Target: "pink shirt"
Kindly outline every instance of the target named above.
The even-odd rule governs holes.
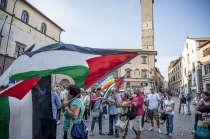
[[[137,96],[133,98],[132,102],[136,102],[138,104],[137,108],[137,112],[139,116],[142,116],[144,111],[143,107],[144,101],[144,97],[141,95],[137,95]]]

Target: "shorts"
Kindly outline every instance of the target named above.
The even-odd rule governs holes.
[[[137,116],[135,119],[131,120],[130,121],[130,129],[133,129],[137,131],[142,131],[141,123],[142,117],[143,116]]]
[[[148,109],[147,111],[148,115],[148,118],[151,120],[153,120],[154,117],[155,120],[159,120],[159,115],[158,110],[155,109],[153,110]]]

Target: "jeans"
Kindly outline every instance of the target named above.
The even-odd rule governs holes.
[[[64,131],[63,139],[67,139],[67,131]]]
[[[195,121],[194,125],[194,129],[195,131],[197,126],[199,115],[195,114]]]
[[[84,112],[83,119],[86,120],[87,120],[88,113],[88,109],[87,108]]]
[[[142,116],[141,124],[142,128],[144,127],[144,123],[145,111],[144,112]]]
[[[113,133],[113,120],[114,122],[115,123],[116,123],[118,119],[118,114],[114,115],[109,115],[109,132]],[[118,135],[118,131],[115,125],[115,134]]]
[[[181,113],[183,114],[187,114],[187,105],[184,103],[182,103],[181,106]]]
[[[188,114],[191,114],[190,106],[191,102],[192,101],[187,101],[187,104]]]
[[[91,128],[91,132],[93,132],[96,120],[98,118],[99,130],[99,132],[102,132],[102,120],[103,112],[100,112],[100,113],[99,117],[98,117],[92,118]]]
[[[168,133],[172,133],[173,131],[173,121],[174,115],[172,115],[168,114],[166,120],[166,132]]]

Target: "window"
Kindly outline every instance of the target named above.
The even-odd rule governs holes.
[[[0,3],[0,9],[2,10],[6,10],[6,0],[1,0]]]
[[[193,72],[195,72],[195,63],[193,61],[192,66],[193,70],[192,68]]]
[[[126,85],[129,86],[130,86],[130,82],[126,82]]]
[[[146,56],[142,56],[142,64],[146,64],[147,63],[146,58]]]
[[[26,45],[24,45],[20,43],[16,42],[15,55],[16,59],[18,57],[24,52]]]
[[[186,47],[188,50],[188,43],[186,43]]]
[[[126,69],[126,78],[131,78],[131,69]]]
[[[28,19],[29,17],[28,12],[24,10],[22,13],[22,15],[21,20],[26,23],[28,23]]]
[[[189,54],[187,54],[187,63],[189,66],[190,63]]]
[[[47,27],[45,23],[42,23],[41,26],[41,32],[45,34],[46,34],[46,31]]]
[[[147,78],[147,70],[145,69],[143,69],[141,73],[141,77],[143,78]]]
[[[135,69],[134,74],[135,76],[139,76],[140,74],[139,73],[139,69]]]
[[[186,77],[186,68],[184,68],[184,71]]]
[[[210,64],[205,64],[207,65],[204,65],[205,70],[205,74],[210,74]]]
[[[118,78],[118,70],[116,70],[116,72],[115,70],[113,74],[115,79]]]

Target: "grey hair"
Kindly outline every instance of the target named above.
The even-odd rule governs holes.
[[[129,92],[125,91],[123,92],[124,96],[126,96],[128,99],[130,95]]]

